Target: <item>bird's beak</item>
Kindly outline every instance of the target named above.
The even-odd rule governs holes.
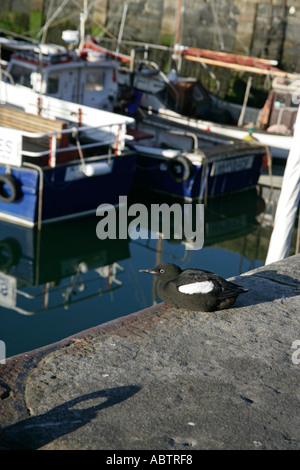
[[[139,272],[143,272],[153,274],[158,274],[152,269],[142,269],[144,270],[139,270]]]

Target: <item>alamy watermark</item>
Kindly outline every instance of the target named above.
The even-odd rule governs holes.
[[[134,240],[141,239],[158,239],[161,233],[166,240],[174,239],[182,240],[184,239],[190,243],[186,244],[186,249],[202,249],[204,242],[204,204],[182,204],[176,203],[169,205],[165,203],[159,204],[152,204],[148,207],[141,203],[135,203],[129,206],[127,203],[127,196],[120,196],[118,211],[113,205],[107,204],[102,204],[98,206],[96,213],[101,218],[96,227],[96,233],[99,239],[126,239],[129,237]]]
[[[293,364],[297,365],[300,364],[300,340],[294,340],[292,344],[292,349],[296,349],[295,350],[292,355],[292,360]]]
[[[4,341],[0,340],[0,364],[6,364],[6,345]]]

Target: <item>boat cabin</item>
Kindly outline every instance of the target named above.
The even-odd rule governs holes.
[[[203,116],[211,106],[211,100],[209,94],[197,79],[189,77],[187,78],[181,76],[179,81],[176,80],[167,85],[164,99],[167,100],[168,104],[172,106],[174,110],[188,116],[195,117]]]
[[[287,78],[276,77],[273,81],[272,86],[264,106],[262,109],[258,118],[258,128],[279,134],[289,135],[293,135],[296,118],[299,104],[300,84],[300,80],[291,80]]]
[[[12,54],[3,77],[4,81],[12,83],[16,86],[25,86],[38,93],[45,94],[52,97],[108,111],[113,111],[116,105],[118,88],[116,64],[112,60],[107,60],[105,55],[91,51],[83,50],[78,53],[68,50],[62,46],[47,44],[42,44],[27,51],[19,51]]]

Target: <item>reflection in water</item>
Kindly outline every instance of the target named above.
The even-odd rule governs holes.
[[[157,233],[156,238],[138,239],[115,239],[99,240],[96,235],[97,216],[56,224],[44,225],[40,231],[0,221],[0,339],[5,341],[9,356],[48,344],[85,329],[144,308],[160,300],[156,298],[155,287],[146,279],[138,274],[138,270],[161,261],[174,262],[182,267],[197,267],[213,271],[224,277],[234,276],[262,264],[266,253],[259,243],[262,232],[256,215],[264,210],[263,202],[254,190],[230,197],[211,200],[205,209],[204,228],[204,249],[191,251],[193,241],[184,239],[184,232],[171,222],[171,234]],[[149,210],[152,203],[167,203],[171,205],[179,201],[146,193],[131,198],[128,205],[138,202],[145,205]],[[142,233],[150,227],[139,227]],[[242,259],[249,260],[246,266]],[[178,233],[183,233],[179,239]]]
[[[20,313],[32,315],[50,307],[50,294],[60,292],[61,304],[56,306],[67,308],[70,304],[81,301],[92,296],[99,296],[116,289],[123,284],[118,277],[118,273],[124,271],[119,261],[130,257],[128,240],[111,240],[99,241],[95,234],[96,221],[94,217],[52,225],[44,225],[40,231],[6,223],[1,223],[0,267],[2,274],[2,283],[4,283],[4,272],[7,278],[7,291],[13,294],[13,298],[2,296],[2,302]],[[28,309],[20,307],[19,300],[23,305],[26,298],[29,302]],[[16,285],[16,292],[11,292],[14,284]],[[40,299],[39,308],[34,300]]]

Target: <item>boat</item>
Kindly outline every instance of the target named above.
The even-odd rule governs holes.
[[[162,72],[156,63],[144,58],[137,58],[133,50],[132,56],[119,55],[119,68],[118,79],[120,87],[125,93],[131,87],[137,92],[130,104],[129,111],[139,109],[144,113],[154,113],[173,123],[185,124],[201,130],[209,129],[213,132],[238,139],[252,138],[268,146],[273,157],[284,160],[287,158],[291,145],[295,121],[299,103],[300,83],[300,75],[285,72],[274,66],[274,62],[264,59],[202,49],[177,46],[174,56],[172,71],[167,75]],[[251,86],[252,76],[250,75],[247,85],[243,105],[239,105],[222,100],[217,96],[207,91],[197,78],[180,76],[176,65],[183,60],[187,60],[245,72],[273,77],[271,87],[264,105],[259,109],[247,106],[247,102]],[[86,38],[84,49],[117,57],[114,53],[105,48],[91,36]],[[144,51],[148,52],[153,45],[147,45]]]
[[[9,83],[19,88],[28,88],[40,94],[112,112],[122,111],[127,113],[132,97],[133,87],[137,89],[147,89],[152,95],[164,90],[165,82],[158,81],[156,75],[164,76],[154,62],[152,67],[157,67],[153,75],[153,70],[145,74],[145,68],[139,73],[131,74],[129,67],[120,67],[120,63],[126,65],[132,60],[127,56],[110,51],[101,47],[92,36],[86,36],[81,46],[74,50],[60,45],[17,40],[0,37],[0,45],[2,54],[0,79],[5,83]],[[64,31],[63,38],[67,40],[74,37],[74,31]],[[136,87],[136,77],[144,83]],[[130,77],[135,77],[132,83]]]
[[[179,91],[189,89],[189,94],[185,91],[182,95],[182,105],[178,108],[175,101],[170,105],[171,99],[161,99],[157,96],[144,93],[140,104],[144,112],[147,110],[175,123],[182,123],[198,129],[207,129],[222,135],[239,139],[249,138],[256,140],[269,147],[272,157],[283,162],[287,159],[291,146],[299,102],[298,97],[300,90],[300,75],[292,77],[275,77],[272,81],[272,87],[262,108],[258,109],[246,107],[243,112],[242,106],[223,101],[207,92],[196,79],[183,79],[179,77],[172,85]],[[165,96],[172,92],[170,87],[165,91]],[[241,116],[243,116],[241,124],[238,124]]]
[[[136,49],[132,47],[130,56],[119,52],[122,41],[122,31],[120,31],[116,51],[105,48],[91,35],[85,35],[85,21],[87,17],[87,2],[84,2],[84,10],[80,17],[80,31],[63,31],[63,41],[69,44],[69,49],[51,44],[44,44],[33,41],[10,40],[0,37],[0,45],[9,52],[7,61],[1,61],[4,67],[3,80],[30,87],[43,94],[107,110],[135,114],[140,110],[144,114],[155,113],[169,122],[182,124],[202,130],[209,129],[215,133],[238,139],[256,140],[269,147],[272,157],[280,159],[284,164],[290,149],[299,101],[300,75],[286,72],[279,69],[276,61],[259,58],[184,46],[180,44],[181,14],[181,0],[177,6],[177,14],[174,48],[167,48],[172,54],[172,66],[169,75],[164,74],[157,64],[149,59],[150,48],[161,48],[162,46],[138,43],[139,50],[143,52],[143,58],[136,57]],[[230,103],[207,91],[200,81],[195,78],[180,76],[181,65],[183,60],[230,69],[251,74],[248,79],[243,106]],[[273,77],[272,87],[266,101],[260,110],[246,106],[251,86],[252,73]],[[127,3],[125,3],[122,16],[122,26],[126,23]],[[70,50],[76,43],[80,43],[77,50]]]
[[[148,113],[140,119],[133,110],[139,108],[138,86],[133,81],[133,88],[129,87],[125,79],[130,78],[130,68],[122,69],[115,60],[115,54],[109,54],[98,46],[92,37],[86,37],[79,52],[67,51],[64,47],[44,44],[34,45],[26,51],[22,49],[12,54],[7,64],[4,82],[7,86],[10,78],[16,89],[26,91],[30,88],[40,93],[41,97],[48,96],[58,99],[66,99],[92,107],[103,108],[105,103],[110,103],[111,110],[118,111],[137,117],[139,134],[132,124],[128,123],[128,132],[134,140],[126,142],[138,153],[138,162],[134,181],[139,186],[143,185],[190,200],[198,198],[221,195],[248,188],[256,184],[263,155],[267,152],[264,147],[254,146],[248,143],[225,137],[213,132],[208,136],[207,132],[196,129],[191,124],[183,125],[172,120],[164,120]],[[152,96],[156,96],[166,86],[166,81],[156,79],[162,75],[158,69],[154,74],[147,74],[142,67],[140,73],[131,75],[139,81],[144,79],[142,86],[147,88]],[[155,148],[160,138],[153,137],[146,150],[146,140],[141,138],[141,132],[152,135],[161,134],[163,126],[169,151]],[[197,145],[194,146],[191,139],[184,136],[184,132],[196,133]],[[173,173],[180,170],[180,166],[186,166],[183,178]],[[92,76],[94,85],[87,91]],[[122,55],[121,59],[125,64],[129,59]],[[154,162],[154,167],[161,169],[149,171]],[[209,176],[205,176],[205,171],[210,171]],[[222,160],[223,170],[219,170]],[[160,171],[166,167],[169,171]],[[209,160],[208,168],[204,168]],[[147,96],[143,93],[142,100]],[[172,128],[172,134],[167,131]],[[185,154],[179,156],[178,152]],[[84,81],[89,77],[89,82]],[[65,86],[68,91],[64,92]]]
[[[117,106],[118,94],[117,71],[117,63],[109,59],[105,55],[95,51],[88,51],[82,48],[75,51],[66,49],[66,47],[54,44],[32,43],[24,41],[10,40],[6,38],[0,38],[0,44],[7,52],[1,63],[2,67],[2,80],[7,83],[28,88],[43,95],[100,109],[113,112]]]
[[[144,119],[135,126],[127,126],[127,133],[133,138],[127,142],[137,153],[136,170],[133,182],[133,187],[144,188],[181,198],[189,202],[195,200],[207,202],[207,198],[222,196],[242,191],[256,186],[261,172],[261,168],[270,165],[269,150],[262,144],[233,139],[210,132],[201,131],[189,126],[176,124],[172,126],[165,119],[152,115]]]
[[[0,215],[1,219],[31,226],[52,222],[96,212],[97,207],[104,202],[116,206],[119,202],[119,196],[128,194],[132,183],[135,170],[136,152],[125,147],[126,125],[135,122],[132,118],[46,96],[42,96],[28,88],[15,86],[8,83],[0,82],[0,178]]]

